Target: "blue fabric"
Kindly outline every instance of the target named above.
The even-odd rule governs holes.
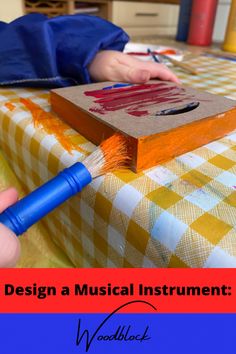
[[[38,87],[61,87],[91,82],[87,67],[99,50],[115,50],[122,51],[129,39],[126,33],[120,28],[98,17],[86,15],[74,15],[62,16],[49,19],[46,16],[38,14],[31,14],[19,18],[8,24],[0,21],[0,85]]]

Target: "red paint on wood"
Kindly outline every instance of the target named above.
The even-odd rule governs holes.
[[[139,117],[147,115],[151,112],[147,109],[152,107],[156,104],[177,103],[183,102],[187,99],[192,99],[191,95],[186,93],[185,89],[180,86],[169,86],[164,83],[155,84],[135,85],[134,86],[117,89],[104,90],[86,91],[85,95],[97,98],[94,102],[96,106],[91,107],[89,111],[103,114],[103,115],[109,112],[125,109],[126,113],[130,115]]]

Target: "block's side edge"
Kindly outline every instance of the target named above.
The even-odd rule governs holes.
[[[103,140],[108,138],[113,135],[116,131],[109,126],[103,124],[94,117],[93,117],[78,107],[68,100],[62,97],[55,92],[51,91],[51,106],[53,111],[69,125],[69,126],[77,131],[87,139],[95,144],[100,144]]]
[[[70,126],[94,144],[98,145],[104,140],[108,138],[118,131],[98,120],[90,114],[76,106],[71,102],[62,97],[55,92],[51,91],[51,104],[52,110]],[[125,135],[127,140],[128,148],[128,153],[131,158],[131,169],[136,172],[137,170],[136,166],[137,164],[137,146],[138,140],[130,136]]]
[[[140,138],[138,142],[137,167],[137,171],[141,171],[167,161],[173,158],[188,152],[213,141],[223,137],[236,129],[236,107],[216,116],[206,118],[193,123],[182,126],[166,132]]]

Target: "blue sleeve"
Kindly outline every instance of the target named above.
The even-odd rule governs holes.
[[[61,87],[91,82],[87,68],[88,64],[92,61],[97,52],[101,50],[115,50],[122,51],[129,39],[126,33],[120,28],[100,18],[94,16],[84,15],[61,16],[49,19],[46,16],[38,14],[30,14],[17,19],[9,24],[1,23],[0,30],[0,85],[43,87]]]

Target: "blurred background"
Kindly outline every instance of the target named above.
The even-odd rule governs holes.
[[[146,0],[139,1],[137,0],[131,1],[121,0],[123,1],[101,0],[89,0],[85,1],[67,0],[0,0],[0,21],[9,22],[26,13],[39,12],[50,16],[55,16],[65,14],[82,13],[86,13],[102,17],[111,21],[125,29],[132,39],[139,38],[147,38],[153,36],[175,37],[177,33],[178,24],[180,13],[181,0],[168,0],[164,1]],[[214,25],[212,38],[213,42],[223,42],[230,9],[231,0],[219,0],[214,18]],[[193,0],[183,1],[183,6],[185,7]],[[206,3],[208,0],[198,0],[199,5],[202,2]]]

